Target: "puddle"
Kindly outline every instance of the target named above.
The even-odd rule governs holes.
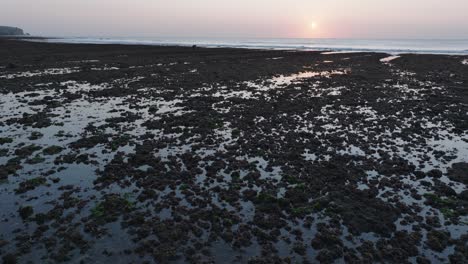
[[[323,52],[320,54],[325,55],[341,54],[356,53],[365,53],[362,51],[332,51],[328,52]]]
[[[401,57],[399,56],[391,56],[384,58],[380,59],[380,62],[387,63],[388,63]]]
[[[255,89],[261,91],[265,91],[278,88],[287,86],[305,79],[316,77],[330,78],[335,75],[345,75],[350,72],[347,70],[332,70],[328,71],[308,71],[290,75],[287,76],[283,75],[279,76],[263,81],[259,80],[254,82],[252,81],[246,82],[247,86]],[[267,85],[263,85],[256,83],[260,81]]]
[[[334,75],[344,75],[348,73],[345,69],[345,71],[337,70],[333,70],[331,71],[325,71],[317,72],[313,71],[303,72],[300,73],[287,76],[282,76],[276,77],[271,80],[274,84],[274,86],[280,86],[289,85],[295,81],[298,81],[302,79],[305,79],[319,76],[324,77],[330,77]]]
[[[23,78],[21,77],[27,78],[39,76],[56,75],[62,75],[69,74],[77,72],[81,71],[80,70],[77,66],[73,68],[51,68],[40,71],[32,71],[17,73],[2,75],[0,75],[0,79],[8,79]]]

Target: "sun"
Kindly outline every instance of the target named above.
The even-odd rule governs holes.
[[[312,29],[316,29],[318,26],[319,25],[315,22],[311,22],[310,24],[310,28]]]

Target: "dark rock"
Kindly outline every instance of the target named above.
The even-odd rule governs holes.
[[[351,233],[356,234],[372,232],[388,236],[396,229],[394,222],[399,218],[399,210],[388,204],[380,200],[365,196],[364,192],[356,192],[353,193],[339,192],[332,193],[330,199],[334,202],[334,206],[330,209],[340,215],[344,221],[343,223],[349,227]]]
[[[456,163],[452,165],[452,166],[448,171],[448,176],[451,180],[461,182],[465,184],[468,184],[468,163]]]
[[[16,256],[10,253],[11,254],[7,254],[2,257],[3,264],[16,264],[17,262]]]
[[[432,178],[438,178],[442,177],[443,173],[439,170],[438,169],[434,169],[432,170],[431,170],[428,172],[427,173],[428,176]]]
[[[435,230],[431,230],[427,235],[427,239],[426,243],[429,247],[431,249],[438,252],[442,252],[448,245],[448,244],[450,237],[449,233]]]
[[[20,207],[18,211],[22,219],[25,220],[31,216],[34,212],[32,206],[23,206],[25,207]]]
[[[19,36],[24,35],[24,31],[22,29],[15,27],[4,26],[0,26],[0,36]]]

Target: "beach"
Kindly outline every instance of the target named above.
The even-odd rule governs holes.
[[[51,262],[88,263],[313,263],[368,263],[379,262],[402,263],[466,263],[468,259],[468,60],[467,55],[392,54],[371,52],[347,53],[322,51],[275,50],[163,46],[44,43],[0,38],[0,253],[5,263]]]

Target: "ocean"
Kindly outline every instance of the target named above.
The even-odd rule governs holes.
[[[109,44],[125,44],[130,45],[134,44],[147,45],[165,45],[188,46],[196,45],[202,47],[227,47],[257,49],[276,49],[299,50],[313,50],[326,51],[330,50],[340,52],[384,52],[393,54],[410,53],[468,55],[468,39],[408,39],[315,39],[293,38],[229,38],[168,38],[156,37],[152,38],[118,37],[107,38],[91,37],[51,37],[41,41],[65,43]]]

